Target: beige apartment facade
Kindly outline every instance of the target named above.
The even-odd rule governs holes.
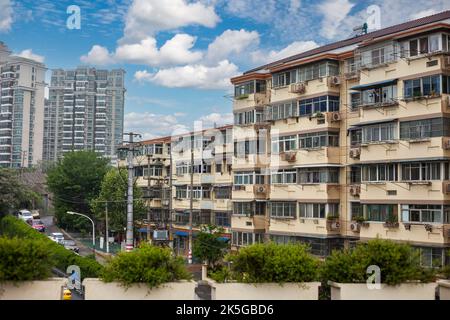
[[[235,87],[233,140],[235,145],[235,156],[233,160],[233,188],[232,243],[235,248],[270,239],[279,243],[298,241],[310,244],[313,253],[322,256],[330,254],[333,249],[351,246],[357,241],[379,237],[412,244],[421,249],[423,265],[434,266],[449,262],[446,254],[450,246],[450,99],[450,11],[442,13],[334,43],[251,70],[231,80]]]

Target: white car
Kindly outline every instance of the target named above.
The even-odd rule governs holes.
[[[61,233],[59,233],[55,232],[57,233],[53,233],[48,237],[52,240],[58,243],[62,243],[60,242],[64,240],[64,235]]]
[[[31,221],[33,220],[33,216],[31,212],[25,209],[18,211],[18,218],[21,219],[26,222],[29,223],[30,219]]]

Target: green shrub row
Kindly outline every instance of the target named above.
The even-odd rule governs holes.
[[[338,250],[333,252],[331,256],[322,261],[310,254],[307,246],[300,244],[279,245],[274,243],[262,244],[257,244],[240,249],[237,253],[228,254],[224,260],[230,263],[230,268],[225,267],[210,273],[211,278],[219,282],[234,281],[250,283],[256,283],[273,282],[277,283],[290,282],[300,282],[321,281],[325,286],[329,280],[342,283],[364,283],[372,273],[367,274],[367,268],[372,265],[379,266],[381,273],[381,282],[386,284],[393,285],[409,281],[415,281],[426,282],[433,281],[437,270],[421,267],[419,252],[407,244],[401,244],[386,240],[376,239],[363,243],[359,243],[354,249]]]
[[[47,236],[36,231],[24,222],[12,216],[6,216],[0,220],[0,236],[11,238],[29,239],[38,242],[42,242],[48,249],[52,257],[54,265],[53,266],[65,272],[68,266],[72,265],[76,265],[80,267],[81,275],[82,278],[91,277],[98,277],[103,268],[102,265],[93,259],[82,257],[69,250],[66,249],[61,245],[51,240]]]
[[[184,279],[189,280],[191,276],[185,267],[184,260],[180,257],[175,257],[169,248],[158,247],[143,243],[140,247],[131,252],[121,252],[109,261],[105,267],[101,275],[101,279],[106,282],[118,281],[127,287],[134,283],[143,283],[147,284],[149,288],[153,288],[165,283]]]
[[[0,282],[7,281],[18,281],[39,280],[48,278],[51,274],[51,269],[54,264],[54,259],[51,254],[48,244],[41,240],[12,238],[0,237]]]

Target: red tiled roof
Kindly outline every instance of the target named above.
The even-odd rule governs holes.
[[[258,67],[245,72],[244,75],[264,69],[272,68],[277,65],[311,56],[329,51],[363,42],[372,39],[385,36],[421,26],[448,19],[450,19],[450,10],[440,13],[414,20],[375,31],[359,36],[332,43],[292,56]]]

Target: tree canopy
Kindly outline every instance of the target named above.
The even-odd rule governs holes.
[[[223,229],[212,226],[208,226],[198,233],[194,241],[193,246],[193,255],[203,261],[206,261],[210,268],[214,268],[218,262],[222,259],[228,247],[228,243],[220,239]]]
[[[128,182],[127,179],[127,170],[119,170],[116,168],[111,168],[104,177],[101,183],[101,187],[99,195],[95,199],[91,200],[91,208],[96,219],[104,221],[105,217],[106,202],[108,202],[108,218],[109,230],[114,231],[121,232],[126,225],[127,193]],[[143,198],[143,191],[134,184],[133,192],[134,200],[134,205],[133,210],[134,220],[145,218],[146,208]]]
[[[90,215],[90,201],[98,196],[103,178],[109,169],[109,160],[105,158],[101,158],[98,154],[92,151],[78,151],[68,153],[53,167],[49,169],[47,176],[47,183],[50,190],[53,194],[53,202],[58,225],[64,228],[83,230],[81,229],[90,230],[89,221],[81,217],[68,215],[66,211],[73,211],[85,214]]]
[[[39,195],[32,191],[30,187],[21,183],[18,178],[17,171],[10,169],[0,169],[0,216],[7,214],[14,210],[25,208],[29,208],[33,202],[39,201]]]

